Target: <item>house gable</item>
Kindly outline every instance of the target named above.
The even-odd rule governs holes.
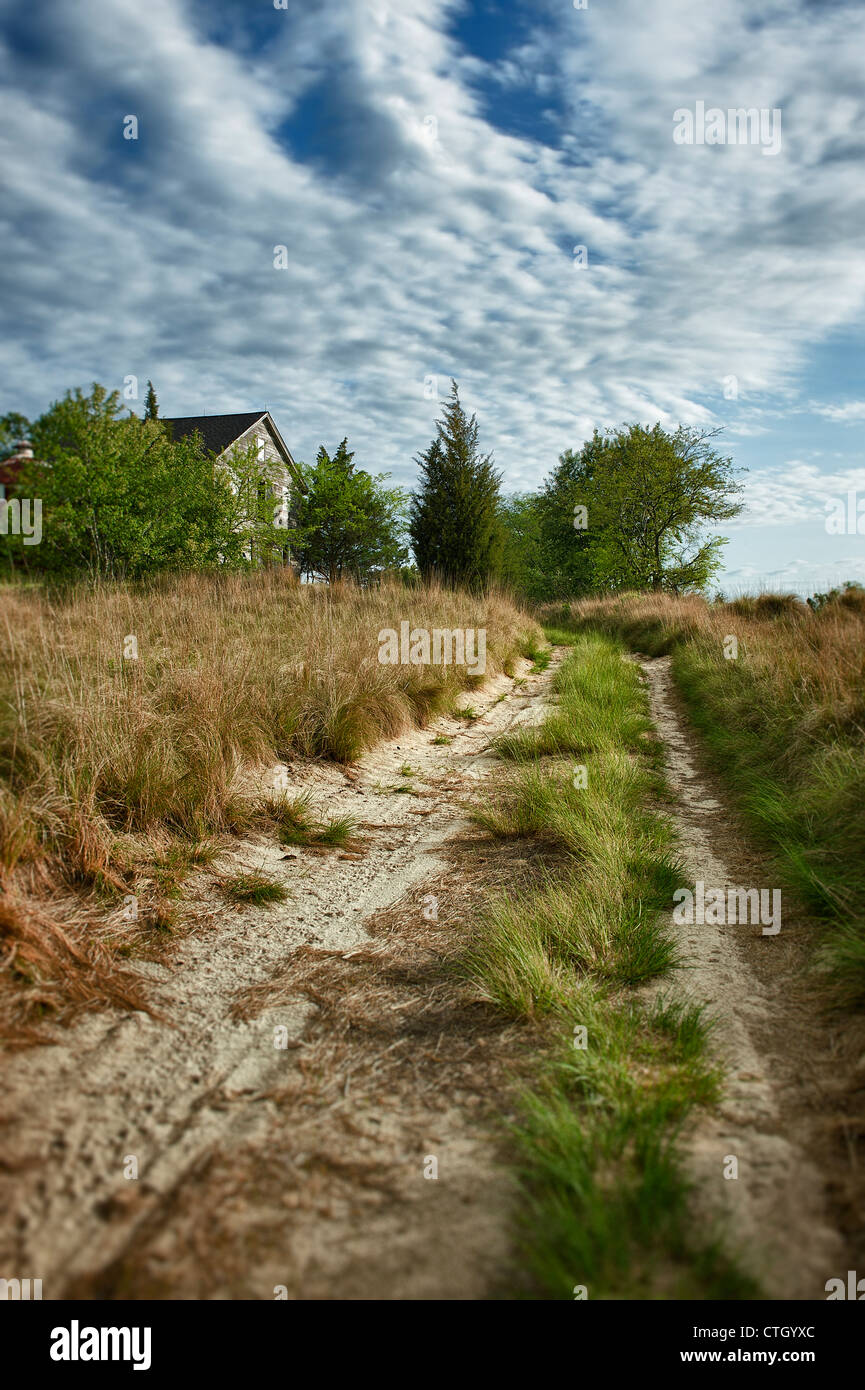
[[[170,428],[173,438],[177,439],[199,433],[207,450],[222,459],[236,450],[241,451],[258,440],[262,441],[266,459],[283,467],[294,485],[303,491],[307,491],[300,470],[268,410],[227,415],[165,418],[161,422]]]

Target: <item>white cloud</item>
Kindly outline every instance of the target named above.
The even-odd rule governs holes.
[[[822,472],[814,464],[798,460],[790,460],[782,471],[754,470],[747,477],[745,492],[747,510],[739,519],[737,525],[754,526],[783,526],[806,522],[817,522],[823,527],[830,507],[852,491],[865,499],[865,466]]]
[[[739,594],[752,594],[766,591],[795,593],[803,597],[819,592],[826,592],[833,588],[842,588],[847,581],[865,583],[865,556],[841,559],[811,560],[794,559],[777,569],[768,571],[765,567],[752,565],[726,571],[720,580],[719,586],[728,598]]]
[[[810,408],[812,412],[837,423],[851,424],[865,421],[865,402],[859,401],[851,401],[843,404],[822,404],[815,402],[810,402]]]
[[[537,487],[560,451],[600,426],[628,419],[705,422],[723,405],[723,378],[736,374],[742,394],[786,391],[806,349],[838,325],[860,320],[865,284],[860,244],[865,200],[861,153],[846,146],[858,112],[865,10],[778,2],[760,26],[750,5],[694,6],[691,0],[612,0],[579,13],[562,3],[541,11],[535,33],[497,68],[460,51],[446,30],[456,8],[446,0],[355,0],[273,13],[269,42],[229,49],[202,36],[209,5],[193,11],[179,0],[78,0],[57,13],[51,79],[38,82],[5,51],[0,66],[12,96],[2,136],[8,250],[0,268],[7,314],[0,355],[9,408],[39,409],[69,385],[153,376],[166,414],[270,407],[300,458],[348,434],[360,465],[413,478],[412,455],[429,440],[437,406],[422,396],[425,376],[457,377],[510,486]],[[754,148],[679,148],[672,142],[672,112],[700,98],[722,106],[782,106],[785,148],[770,160]],[[558,148],[509,134],[487,117],[476,83],[488,75],[504,109],[521,84],[568,108]],[[805,472],[780,482],[758,477],[749,494],[753,508],[773,506],[789,519],[808,511],[816,478]],[[307,160],[292,156],[281,127],[318,83],[323,94],[318,142]],[[126,111],[139,113],[142,139],[134,150],[119,137]],[[272,269],[276,244],[289,246],[290,269]],[[589,268],[574,269],[572,246],[589,247]],[[435,142],[420,136],[427,116],[438,122]],[[744,411],[737,432],[753,435],[759,427]]]

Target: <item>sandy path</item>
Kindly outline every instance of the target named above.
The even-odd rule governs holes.
[[[177,946],[170,966],[148,967],[162,1019],[113,1012],[84,1019],[54,1045],[5,1059],[0,1205],[7,1214],[0,1243],[0,1266],[8,1276],[42,1278],[45,1296],[272,1298],[278,1284],[293,1298],[486,1298],[508,1266],[508,1189],[499,1171],[487,1119],[503,1105],[508,1068],[525,1045],[510,1026],[464,1009],[441,981],[435,937],[446,943],[464,902],[469,915],[496,878],[496,854],[508,882],[514,873],[513,849],[474,838],[474,850],[459,850],[466,827],[462,805],[496,764],[488,749],[497,733],[542,718],[561,649],[549,671],[520,683],[501,676],[466,699],[480,714],[474,722],[443,719],[378,747],[349,772],[324,764],[287,767],[290,787],[310,790],[317,810],[354,816],[364,839],[362,853],[294,851],[261,837],[236,844],[223,867],[262,869],[290,887],[289,901],[267,908],[227,909],[203,875],[197,887],[202,923]],[[805,982],[811,929],[786,911],[777,937],[750,926],[675,926],[688,963],[671,987],[709,1006],[727,1079],[721,1107],[701,1120],[687,1143],[697,1221],[718,1223],[729,1245],[775,1299],[825,1298],[825,1281],[855,1267],[855,1251],[842,1239],[828,1193],[849,1187],[836,1131],[850,1069],[850,1040],[825,1020]],[[688,879],[714,886],[772,887],[700,755],[673,687],[669,660],[643,661],[657,731],[664,742]],[[442,923],[424,923],[420,906],[431,889],[442,896]],[[429,1150],[440,1156],[443,1181],[423,1182],[420,1162]],[[471,900],[472,855],[480,856],[482,883]],[[274,1027],[287,1029],[289,1048],[274,1048]],[[414,794],[397,794],[407,763]],[[130,1155],[138,1159],[138,1181],[123,1176]],[[257,1004],[238,1016],[237,1002],[257,992]],[[731,1155],[738,1159],[738,1179],[723,1178]]]
[[[846,1247],[834,1223],[826,1194],[838,1171],[838,1157],[827,1137],[838,1043],[806,981],[810,929],[783,906],[787,893],[782,895],[782,923],[778,935],[763,935],[760,924],[674,925],[688,967],[676,978],[675,991],[707,1005],[716,1023],[715,1047],[727,1070],[722,1106],[703,1120],[689,1142],[689,1167],[696,1181],[699,1218],[717,1217],[726,1241],[773,1299],[825,1299],[825,1282],[848,1269]],[[687,882],[717,887],[777,887],[738,829],[721,787],[707,771],[673,685],[669,657],[640,662],[648,682],[653,721],[666,748],[667,776],[677,800],[673,813],[681,837]],[[724,1178],[724,1169],[732,1170],[728,1155],[738,1159],[738,1178]]]
[[[362,855],[288,850],[264,837],[241,843],[223,868],[258,868],[286,883],[292,896],[282,905],[235,910],[220,904],[202,879],[199,897],[211,919],[179,944],[170,967],[150,966],[155,1002],[164,1016],[104,1014],[87,1018],[69,1030],[60,1044],[15,1055],[5,1061],[0,1205],[7,1213],[0,1245],[0,1269],[42,1279],[45,1298],[61,1297],[121,1256],[211,1156],[266,1137],[279,1112],[268,1095],[284,1081],[291,1042],[300,1038],[313,1006],[294,998],[243,1022],[231,1014],[238,992],[270,978],[302,946],[351,954],[367,941],[364,924],[445,867],[437,853],[463,826],[460,802],[495,763],[487,748],[497,733],[541,717],[558,657],[548,672],[510,679],[501,675],[465,698],[481,716],[473,722],[445,719],[376,748],[349,773],[324,764],[287,768],[291,789],[309,789],[317,810],[356,817],[365,843]],[[413,768],[415,794],[395,794],[405,763]],[[288,1028],[289,1051],[274,1048],[276,1025]],[[127,1179],[130,1155],[138,1161],[138,1181]],[[450,735],[450,746],[432,745],[434,734]]]

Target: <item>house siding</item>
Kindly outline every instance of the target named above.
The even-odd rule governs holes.
[[[292,504],[296,485],[290,469],[286,465],[283,455],[278,445],[268,420],[262,419],[243,433],[220,457],[228,463],[234,452],[242,453],[259,441],[263,441],[263,453],[266,463],[275,470],[274,494],[274,506],[280,501],[280,494],[276,489],[282,489],[281,497],[286,503],[286,524],[290,524],[293,514]],[[286,546],[278,563],[289,565],[293,564],[289,548]]]
[[[302,476],[269,411],[206,416],[165,417],[163,421],[175,439],[198,435],[206,452],[215,459],[216,465],[232,474],[232,459],[247,452],[259,439],[262,443],[264,459],[273,489],[274,504],[282,510],[286,525],[290,525],[296,512],[292,502],[296,493],[306,491]],[[273,563],[281,565],[292,563],[287,547],[275,548],[269,557]],[[233,485],[236,492],[236,479]]]

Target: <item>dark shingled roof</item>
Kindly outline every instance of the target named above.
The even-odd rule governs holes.
[[[262,411],[222,415],[163,418],[162,423],[170,426],[174,439],[179,439],[197,432],[201,434],[205,448],[219,455],[229,447],[247,430],[262,418],[268,412]]]
[[[248,430],[266,417],[278,445],[299,488],[304,492],[308,491],[301,472],[267,409],[254,412],[221,415],[186,417],[160,417],[161,422],[170,428],[173,438],[178,440],[197,432],[202,436],[204,447],[218,456],[229,448]]]

